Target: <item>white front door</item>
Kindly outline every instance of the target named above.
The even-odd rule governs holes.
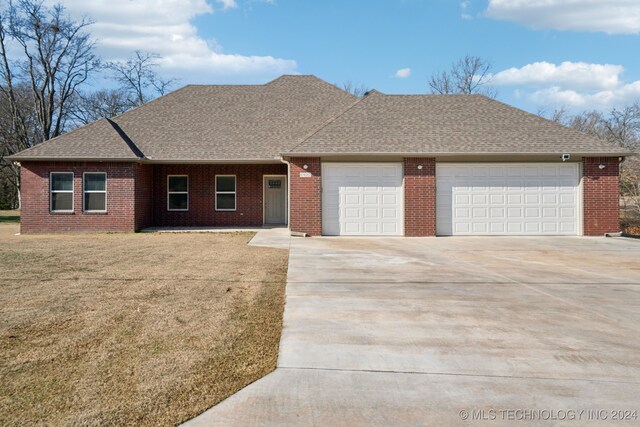
[[[403,235],[403,167],[401,163],[322,163],[322,229],[324,235]]]
[[[287,210],[286,204],[287,199],[286,176],[264,176],[264,222],[269,225],[286,224]]]
[[[577,235],[579,231],[579,165],[575,163],[534,163],[520,164],[512,163],[492,164],[471,163],[467,164],[436,164],[437,205],[436,214],[438,235]]]

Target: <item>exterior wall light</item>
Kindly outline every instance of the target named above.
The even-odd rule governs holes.
[[[605,168],[607,166],[604,164],[599,164],[598,168],[601,170]]]
[[[303,169],[306,169],[304,170],[308,169],[308,165],[306,164],[305,164],[303,165]]]
[[[418,170],[422,170],[423,168],[423,166],[422,165],[418,165],[417,168]]]

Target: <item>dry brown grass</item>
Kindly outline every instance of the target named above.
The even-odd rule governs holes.
[[[18,229],[16,224],[0,224],[0,231],[0,395],[0,425],[67,424],[98,425],[174,425],[195,416],[275,368],[281,329],[287,259],[287,251],[246,246],[252,234],[116,234],[57,236],[14,236]]]

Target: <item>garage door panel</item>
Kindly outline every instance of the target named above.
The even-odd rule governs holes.
[[[323,234],[328,235],[401,235],[403,231],[402,225],[403,217],[403,180],[402,163],[324,163],[322,172]]]
[[[460,234],[525,234],[578,234],[578,191],[579,177],[577,164],[513,164],[477,164],[437,165],[437,209],[437,233],[441,235]]]

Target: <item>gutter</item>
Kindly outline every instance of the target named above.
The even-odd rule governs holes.
[[[493,157],[502,156],[560,156],[564,154],[569,154],[573,156],[592,157],[626,157],[635,153],[628,151],[600,153],[596,152],[566,152],[555,152],[551,153],[547,152],[511,152],[507,153],[503,152],[294,152],[281,154],[281,156],[289,158],[294,157],[327,157],[350,156],[391,156],[414,157],[421,157],[426,156],[430,157],[449,156],[453,157],[462,156],[495,156]]]
[[[282,161],[278,159],[271,160],[261,159],[236,160],[220,159],[209,160],[193,159],[159,160],[154,160],[147,157],[129,158],[100,158],[78,157],[41,157],[9,156],[5,158],[15,162],[25,161],[41,162],[80,162],[84,161],[97,162],[136,162],[148,164],[277,164]]]

